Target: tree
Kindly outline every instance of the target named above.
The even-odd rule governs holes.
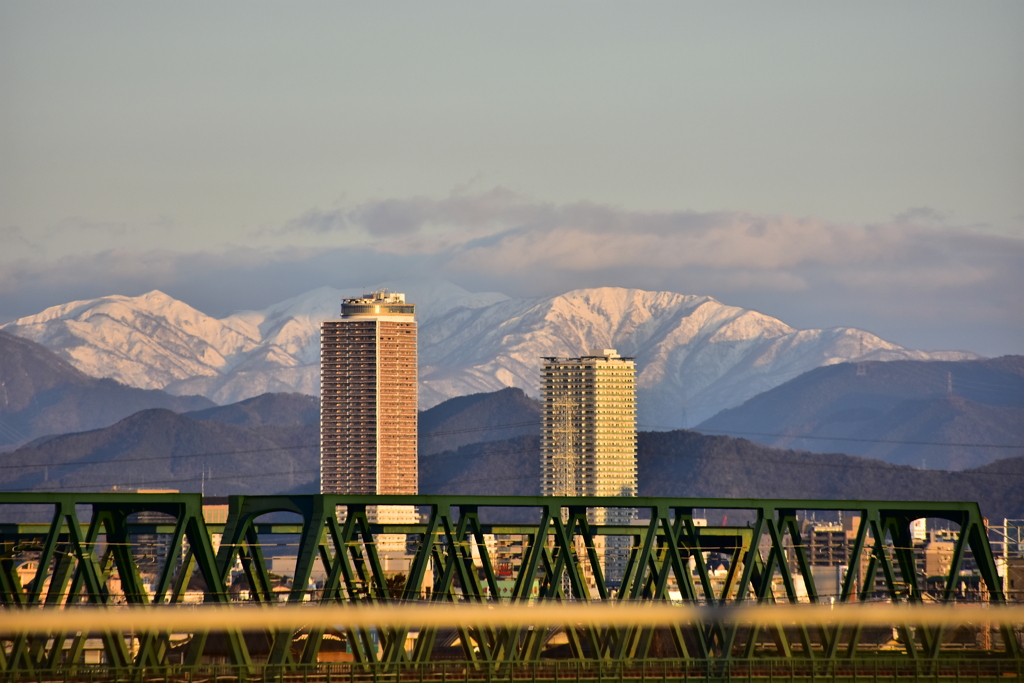
[[[403,597],[407,578],[404,573],[397,573],[386,578],[386,586],[388,594],[391,599],[399,600]]]

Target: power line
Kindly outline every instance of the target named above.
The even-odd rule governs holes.
[[[315,469],[306,469],[278,472],[261,472],[245,474],[238,473],[228,476],[206,477],[206,481],[223,480],[249,479],[275,476],[298,475],[319,472],[319,468]],[[73,489],[81,490],[96,489],[98,485],[60,485],[59,490],[49,491],[37,489],[2,489],[0,493],[13,492],[32,492],[45,493],[52,492],[57,493],[64,490]],[[188,479],[174,479],[152,480],[134,483],[133,487],[148,487],[157,485],[174,484],[199,483],[200,479],[196,478]]]
[[[487,451],[476,453],[445,455],[432,455],[420,456],[426,461],[430,461],[472,458],[495,455],[515,455],[532,452],[539,452],[539,449],[517,449],[515,450],[493,451]]]
[[[426,438],[438,436],[476,432],[500,429],[511,428],[526,426],[538,426],[542,424],[540,420],[523,422],[472,428],[442,431],[436,431],[430,432],[420,435],[420,438]]]
[[[82,465],[117,463],[128,463],[146,461],[168,460],[217,456],[248,454],[291,450],[318,449],[320,444],[306,444],[294,446],[280,446],[263,448],[189,454],[158,456],[149,456],[134,458],[124,458],[105,460],[74,461],[55,463],[18,464],[4,464],[3,469],[51,467],[68,467]]]
[[[232,455],[319,448],[320,443],[291,446],[279,446],[255,449],[246,449],[227,451],[159,456],[150,456],[127,459],[94,460],[23,464],[3,464],[4,469],[20,469],[44,467],[68,467],[82,465],[114,463],[181,459],[213,456]],[[525,426],[540,425],[540,421],[531,421],[484,427],[428,433],[420,438],[444,435],[466,433]]]
[[[14,444],[20,441],[24,442],[29,440],[29,437],[1,417],[0,418],[0,433],[11,439]]]
[[[991,382],[977,377],[965,376],[959,371],[966,369],[961,366],[925,366],[904,364],[897,366],[886,367],[885,370],[894,370],[896,374],[901,371],[920,379],[923,383],[933,381],[941,388],[945,387],[950,373],[954,373],[952,377],[954,388],[964,386],[979,389],[1020,390],[1023,378],[1019,376],[1006,377],[1004,382]],[[958,363],[958,361],[940,361],[944,363]],[[892,361],[872,361],[888,364]]]
[[[898,472],[905,469],[916,473],[927,472],[934,474],[942,474],[962,476],[972,476],[977,475],[1024,476],[1024,472],[1001,471],[957,470],[920,470],[908,465],[900,465],[883,462],[879,464],[861,463],[841,463],[823,462],[809,463],[787,458],[771,459],[767,458],[753,459],[740,457],[695,455],[671,455],[667,456],[682,459],[686,459],[745,462],[751,464],[761,464],[772,465],[779,464],[809,468],[825,467],[843,469],[885,470],[892,472]],[[654,457],[666,457],[665,453],[654,453]],[[821,456],[825,454],[809,454],[813,456]],[[854,459],[862,456],[846,456]]]
[[[703,435],[718,435],[733,436],[752,435],[799,439],[831,441],[844,441],[908,445],[991,448],[1004,449],[1013,449],[1024,448],[1024,444],[995,444],[919,441],[887,439],[877,439],[830,436],[803,435],[787,433],[775,433],[729,430],[719,430],[691,428],[686,430],[665,425],[644,424],[639,426],[647,428],[651,434],[654,430],[663,431],[689,431]]]
[[[1009,444],[991,444],[921,441],[882,439],[874,439],[847,437],[834,437],[772,433],[727,430],[702,430],[697,433],[716,435],[751,435],[812,440],[833,441],[841,441],[890,444],[957,447],[1012,449],[1024,448],[1024,444],[1013,445]]]
[[[534,478],[534,475],[518,475],[516,476],[512,476],[464,480],[454,480],[447,482],[447,486],[455,486],[464,484],[485,483],[501,482],[528,479]],[[540,475],[538,474],[535,478],[540,481]]]
[[[145,461],[172,460],[182,458],[194,458],[211,456],[244,454],[290,450],[298,450],[319,448],[319,444],[304,444],[306,445],[273,447],[257,449],[163,456],[151,456],[127,459],[96,460],[84,461],[73,461],[60,463],[14,464],[3,464],[4,469],[27,469],[47,467],[70,467],[82,465],[99,465],[111,463],[129,463]],[[426,455],[421,457],[431,460],[442,460],[471,458],[480,455],[495,455],[520,454],[529,451],[520,449],[518,450],[492,451],[459,455]],[[490,442],[476,442],[480,443],[492,443]]]
[[[320,448],[318,443],[312,443],[292,446],[280,446],[252,449],[243,449],[211,452],[103,460],[90,460],[63,462],[4,464],[4,469],[28,469],[70,467],[76,466],[157,461],[219,456],[241,455],[283,451],[314,449]],[[831,437],[759,432],[715,430],[688,430],[703,435],[750,435],[826,441],[845,441],[867,443],[880,443],[904,445],[1013,449],[1024,448],[1024,445],[993,444],[895,440],[889,439],[871,439],[847,437]],[[536,425],[542,423],[530,421],[476,428],[433,433],[426,436],[475,432],[497,429]],[[477,454],[455,455],[438,455],[422,456],[431,459],[456,459],[471,458],[480,455],[516,454],[527,451],[519,450],[509,450]],[[643,425],[651,428],[659,425]],[[782,462],[777,459],[770,462]]]
[[[822,462],[810,464],[799,460],[782,458],[778,459],[753,459],[738,457],[698,455],[681,455],[666,453],[651,453],[655,457],[670,457],[689,460],[733,461],[751,464],[780,465],[796,467],[827,468],[859,470],[880,470],[895,473],[905,470],[917,473],[922,472],[909,466],[884,463],[875,464],[865,463],[834,463]],[[213,477],[207,477],[208,481],[219,480],[243,480],[275,476],[313,474],[319,472],[319,468],[294,470],[282,472],[261,472]],[[1022,477],[1024,473],[1004,470],[969,470],[961,471],[939,470],[927,470],[934,474],[955,475],[959,477],[983,476]],[[518,475],[512,476],[465,480],[454,479],[449,483],[453,485],[514,481],[532,478],[535,475]],[[166,479],[141,482],[136,486],[151,486],[167,484],[197,483],[199,479]],[[96,489],[96,485],[60,486],[61,490],[74,489]],[[6,489],[0,492],[45,492],[38,489]],[[500,452],[506,454],[526,453],[530,450]],[[450,456],[459,458],[473,456]]]

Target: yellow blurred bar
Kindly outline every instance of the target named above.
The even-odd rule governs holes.
[[[42,633],[54,631],[88,632],[97,630],[186,632],[197,631],[284,629],[318,626],[375,627],[515,626],[549,626],[574,624],[654,626],[711,621],[752,624],[796,624],[885,626],[900,625],[1024,624],[1024,606],[959,605],[951,606],[875,603],[828,605],[767,604],[729,607],[707,607],[645,603],[556,603],[499,605],[466,603],[457,605],[402,604],[329,606],[153,606],[139,607],[7,608],[0,610],[0,633]]]

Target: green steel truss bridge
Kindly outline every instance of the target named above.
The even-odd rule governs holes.
[[[156,608],[190,603],[279,605],[433,603],[648,601],[711,606],[772,603],[980,603],[998,606],[1006,602],[978,504],[801,500],[435,496],[231,496],[226,517],[218,522],[199,494],[129,493],[0,493],[0,679],[13,680],[229,680],[480,680],[761,679],[1005,680],[1024,675],[1021,624],[934,626],[895,624],[889,627],[739,624],[711,618],[662,627],[568,624],[563,628],[453,626],[449,628],[320,626],[280,632],[239,627],[225,632],[119,632],[98,627],[92,631],[9,632],[3,629],[4,612],[89,605]],[[943,573],[931,576],[911,524],[920,519],[943,531],[937,555]],[[823,549],[807,531],[809,515],[832,521],[828,552],[844,556],[846,565],[821,569]],[[418,524],[375,524],[374,505],[417,506],[422,518]],[[589,524],[590,510],[627,506],[637,512],[628,527]],[[294,577],[287,587],[267,569],[270,557],[283,549],[294,558]],[[607,547],[621,548],[614,582],[605,578],[602,554]],[[395,556],[402,556],[404,584],[395,578]],[[724,520],[718,526],[702,526],[706,517]],[[836,577],[828,588],[821,585],[823,575]]]

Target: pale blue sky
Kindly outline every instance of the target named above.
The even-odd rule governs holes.
[[[856,325],[908,346],[1024,352],[1024,279],[1024,2],[700,3],[135,3],[0,2],[0,319],[11,319],[72,298],[163,289],[213,314],[271,303],[319,284],[351,286],[407,274],[442,277],[473,288],[539,295],[599,284],[674,289],[759,308],[798,326]],[[586,243],[612,231],[648,235],[644,247],[659,252],[656,266],[622,248],[622,261],[592,258]],[[522,233],[559,254],[552,238],[583,244],[556,263],[509,245]],[[482,242],[489,239],[509,267],[499,274],[487,258],[476,271],[466,266]]]

